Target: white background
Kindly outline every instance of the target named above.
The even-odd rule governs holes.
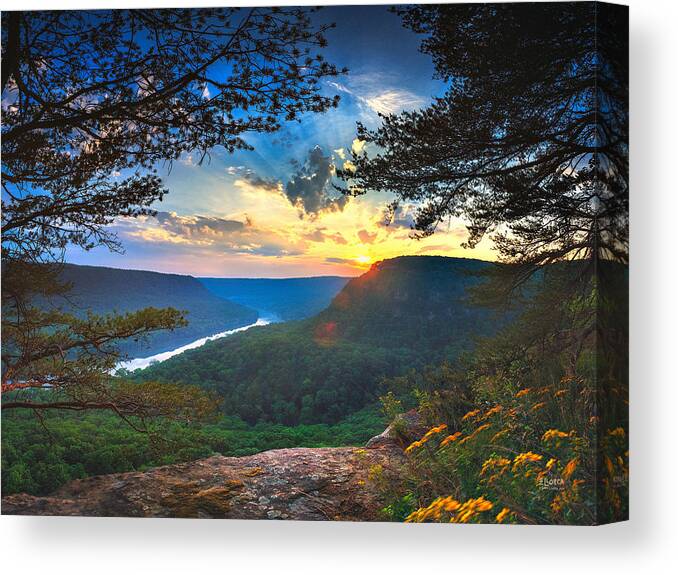
[[[135,573],[365,573],[460,573],[464,572],[547,573],[667,573],[678,568],[678,504],[677,387],[676,302],[678,294],[676,273],[678,218],[676,175],[678,126],[676,120],[678,56],[678,3],[671,0],[631,0],[631,146],[632,229],[631,314],[632,340],[631,520],[623,524],[594,528],[363,524],[187,520],[0,517],[0,565],[5,573],[110,574]],[[36,1],[0,0],[1,9],[73,8],[190,5],[190,1]],[[201,1],[197,5],[236,3]]]

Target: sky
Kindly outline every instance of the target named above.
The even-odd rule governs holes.
[[[332,188],[334,170],[342,168],[352,149],[361,150],[365,143],[356,139],[356,121],[374,129],[380,122],[377,113],[392,113],[424,107],[446,87],[433,77],[431,58],[418,52],[420,37],[401,26],[400,18],[382,6],[356,6],[352,7],[329,7],[317,13],[317,21],[335,22],[338,26],[326,34],[328,45],[324,52],[327,61],[349,69],[348,74],[323,81],[322,93],[342,96],[338,107],[322,114],[305,114],[299,122],[287,123],[275,134],[250,134],[244,138],[255,150],[230,153],[214,149],[208,160],[199,165],[197,155],[186,154],[170,168],[159,168],[169,194],[154,206],[157,216],[117,220],[112,227],[125,249],[122,255],[100,248],[88,252],[69,250],[67,260],[74,263],[217,277],[293,277],[331,275],[356,276],[374,262],[399,255],[441,255],[495,259],[490,243],[485,241],[471,251],[460,247],[467,233],[463,221],[451,221],[429,238],[414,240],[411,228],[414,205],[403,205],[391,225],[385,225],[385,209],[394,197],[374,191],[357,198],[346,198]]]

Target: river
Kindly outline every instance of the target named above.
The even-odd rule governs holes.
[[[131,371],[139,369],[143,369],[154,363],[161,362],[190,349],[194,349],[199,347],[210,341],[222,338],[240,332],[245,331],[253,327],[266,325],[276,322],[276,319],[263,318],[259,318],[256,322],[248,325],[215,334],[210,336],[204,337],[170,351],[164,352],[151,356],[143,358],[137,358],[121,362],[117,364],[115,369],[125,369]]]

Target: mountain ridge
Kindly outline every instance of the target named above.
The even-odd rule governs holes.
[[[55,307],[82,317],[89,313],[100,314],[133,312],[148,307],[171,307],[187,313],[188,326],[169,331],[153,333],[144,341],[120,341],[117,346],[123,355],[131,357],[143,357],[170,350],[209,335],[255,322],[258,316],[255,310],[214,296],[194,276],[142,270],[130,270],[107,267],[64,264],[60,271],[60,279],[71,286],[67,294],[42,300],[38,304],[44,307]]]
[[[339,276],[314,276],[310,277],[286,278],[197,278],[201,283],[214,294],[257,310],[262,315],[278,317],[282,321],[303,319],[313,316],[324,309],[351,278]]]
[[[490,312],[470,306],[466,298],[466,288],[482,280],[474,274],[491,264],[477,260],[449,258],[438,256],[409,256],[376,263],[363,275],[348,282],[324,311],[308,319],[255,328],[186,352],[138,373],[139,379],[198,385],[217,393],[223,400],[224,413],[239,416],[251,425],[262,420],[291,426],[301,423],[333,423],[377,400],[383,380],[426,365],[454,359],[463,351],[470,349],[476,336],[489,334],[499,324],[488,321]]]

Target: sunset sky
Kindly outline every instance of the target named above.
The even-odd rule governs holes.
[[[67,260],[76,263],[220,277],[286,277],[359,274],[373,262],[398,255],[430,254],[495,259],[488,241],[469,251],[459,247],[467,235],[462,221],[452,221],[429,239],[411,239],[412,206],[404,206],[390,226],[384,225],[385,207],[394,198],[379,192],[356,198],[345,198],[332,189],[333,171],[343,166],[351,148],[364,145],[356,139],[356,120],[375,128],[379,122],[378,114],[423,107],[445,87],[434,78],[430,58],[417,52],[420,38],[402,27],[399,18],[382,6],[327,8],[319,13],[318,20],[337,23],[337,28],[327,34],[329,45],[324,52],[329,62],[350,68],[348,74],[323,84],[324,93],[341,95],[339,107],[324,114],[308,114],[298,123],[288,123],[276,134],[249,135],[245,138],[256,150],[230,154],[218,149],[200,166],[195,155],[184,156],[170,168],[160,166],[160,174],[170,192],[156,207],[158,216],[117,221],[114,228],[124,247],[122,256],[100,248],[89,252],[70,250]]]

